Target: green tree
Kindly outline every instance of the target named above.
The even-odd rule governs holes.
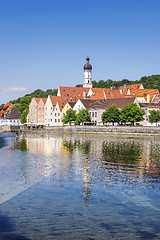
[[[29,108],[25,108],[27,109],[24,109],[23,113],[22,113],[20,121],[22,122],[20,123],[26,123],[27,121],[27,117],[29,110]]]
[[[79,110],[78,114],[76,116],[76,122],[80,122],[78,123],[85,122],[91,122],[91,119],[90,114],[88,109],[83,109]]]
[[[71,122],[76,120],[76,114],[74,110],[70,108],[66,111],[66,113],[63,118],[62,121],[63,123],[67,123],[71,124]]]
[[[131,103],[123,107],[121,111],[120,118],[122,122],[131,122],[131,123],[133,126],[135,122],[139,122],[143,120],[143,115],[146,113],[138,107],[136,103]]]
[[[109,108],[104,111],[101,118],[103,123],[112,122],[113,126],[115,124],[113,123],[117,123],[115,122],[119,123],[120,117],[120,112],[117,106],[113,104],[113,105],[109,107]]]
[[[32,97],[30,96],[26,96],[21,98],[19,103],[15,104],[15,106],[21,113],[21,120],[20,118],[21,123],[26,123],[27,119],[27,115],[29,111],[29,105],[31,101]]]
[[[149,122],[152,123],[156,123],[156,127],[157,125],[157,124],[160,120],[160,111],[152,110],[150,112],[149,118]]]

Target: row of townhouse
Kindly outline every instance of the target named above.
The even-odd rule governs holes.
[[[48,98],[33,98],[29,106],[29,112],[27,116],[27,124],[30,125],[36,125],[55,126],[62,126],[62,119],[68,108],[70,108],[74,106],[78,99],[76,98],[69,98],[69,99],[65,97],[53,96],[49,95]]]

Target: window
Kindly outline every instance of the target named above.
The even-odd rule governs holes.
[[[95,117],[97,117],[97,112],[95,112]]]
[[[91,115],[91,112],[88,113]]]
[[[39,107],[39,110],[41,110],[41,107]]]
[[[51,120],[52,122],[52,119]]]
[[[68,99],[66,99],[66,102],[68,102]]]
[[[40,117],[38,120],[40,121]]]
[[[42,114],[43,116],[43,111]]]
[[[58,122],[60,122],[60,119],[58,119]]]
[[[55,117],[57,115],[55,112]]]
[[[58,113],[58,116],[60,116],[60,113]]]
[[[51,109],[52,111],[52,106]]]
[[[55,122],[57,122],[57,119],[55,119]]]
[[[47,110],[47,106],[45,109]]]
[[[39,111],[38,114],[39,116]]]
[[[94,117],[94,112],[92,112],[92,117]]]

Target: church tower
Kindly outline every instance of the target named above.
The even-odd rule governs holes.
[[[85,65],[84,66],[84,80],[83,87],[86,88],[92,88],[92,80],[91,75],[92,69],[92,65],[90,64],[89,63],[90,58],[88,57],[87,56],[86,61],[87,61]]]

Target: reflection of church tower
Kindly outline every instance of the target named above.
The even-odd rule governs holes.
[[[89,64],[89,60],[90,60],[88,56],[86,59],[87,62],[84,66],[84,82],[83,87],[86,88],[92,88],[92,77],[91,79],[92,66],[93,65]]]

